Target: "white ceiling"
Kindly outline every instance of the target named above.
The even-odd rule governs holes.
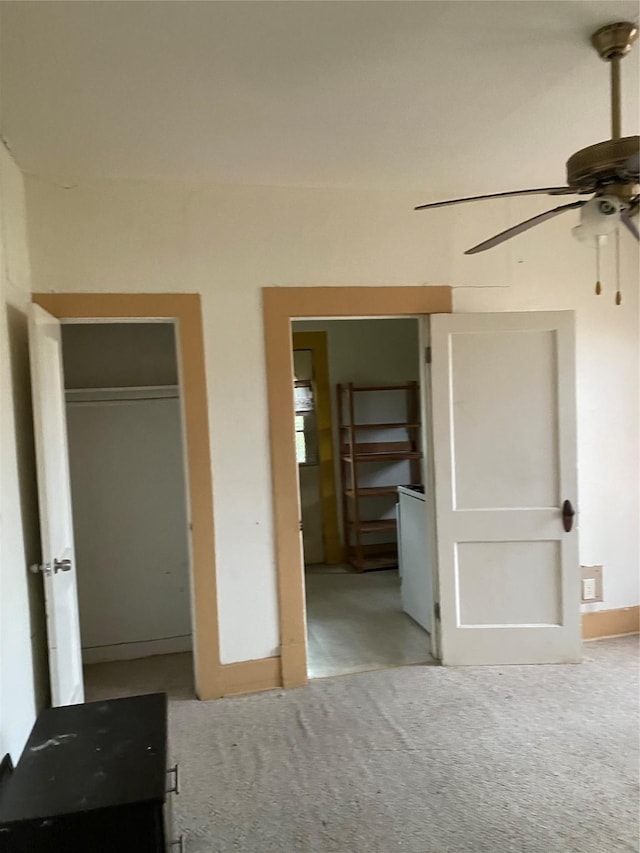
[[[416,202],[445,193],[491,191],[564,182],[564,161],[575,150],[609,137],[609,71],[587,42],[594,28],[617,19],[638,20],[639,4],[628,0],[525,2],[452,2],[240,2],[1,2],[1,130],[22,168],[63,183],[95,176],[245,184],[416,189]],[[639,45],[623,63],[624,134],[637,134],[639,129]]]

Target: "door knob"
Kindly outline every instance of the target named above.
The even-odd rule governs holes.
[[[571,532],[573,525],[573,520],[576,513],[570,501],[566,499],[563,504],[562,511],[563,525],[565,532]]]
[[[36,574],[41,573],[45,575],[56,574],[60,571],[66,572],[71,570],[72,566],[72,563],[70,559],[56,559],[53,560],[53,564],[47,563],[41,565],[39,564],[34,564],[29,567],[30,572]]]

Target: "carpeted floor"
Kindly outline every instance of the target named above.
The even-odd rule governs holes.
[[[638,850],[638,638],[624,638],[587,644],[583,665],[521,667],[449,668],[415,666],[317,681],[302,689],[207,702],[176,700],[170,702],[170,733],[174,756],[180,761],[182,791],[176,802],[176,817],[190,853],[393,853],[626,853]]]

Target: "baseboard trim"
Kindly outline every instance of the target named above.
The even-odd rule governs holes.
[[[102,646],[82,648],[82,660],[84,665],[121,660],[128,660],[159,655],[187,652],[192,650],[192,639],[191,635],[155,640],[140,641]]]
[[[586,613],[582,614],[582,630],[583,640],[591,640],[640,633],[640,606],[630,607]]]
[[[220,669],[222,689],[221,696],[234,696],[276,689],[283,688],[281,657],[271,657],[223,665]],[[587,613],[582,615],[582,631],[584,640],[593,640],[608,637],[640,633],[640,606]],[[307,683],[306,672],[302,673],[301,666],[302,660],[299,647],[294,646],[282,649],[283,656],[290,656],[289,668],[294,670],[295,677],[285,686],[292,687]]]
[[[221,668],[222,696],[231,696],[282,688],[281,657],[265,658],[224,665]]]

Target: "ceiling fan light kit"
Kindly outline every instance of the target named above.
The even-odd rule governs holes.
[[[595,241],[599,238],[605,238],[614,233],[618,228],[619,216],[622,210],[622,204],[616,196],[595,196],[582,206],[580,216],[580,224],[571,229],[573,234],[580,242],[588,242]]]
[[[609,236],[615,235],[616,251],[617,305],[621,304],[619,249],[620,225],[624,227],[636,240],[640,240],[638,229],[633,219],[640,207],[638,184],[640,180],[640,136],[622,137],[620,61],[631,49],[638,36],[638,26],[630,22],[618,22],[600,27],[591,37],[591,43],[602,59],[610,64],[611,82],[611,139],[584,148],[570,156],[566,164],[567,186],[519,190],[431,203],[418,206],[415,211],[481,200],[539,194],[555,195],[572,194],[593,194],[592,199],[574,201],[554,208],[515,225],[467,250],[464,254],[475,254],[492,248],[568,210],[580,209],[580,224],[572,229],[574,236],[581,241],[593,245],[596,250],[597,275],[596,294],[601,293],[600,268],[600,251]]]

